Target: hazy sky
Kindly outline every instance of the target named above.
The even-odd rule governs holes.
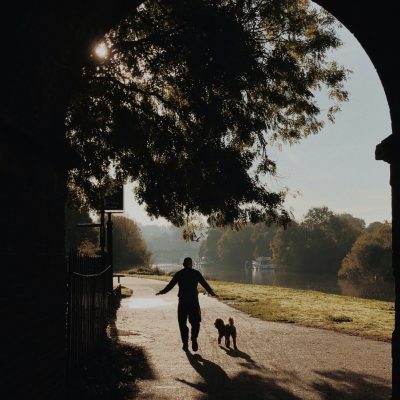
[[[288,197],[286,204],[297,219],[301,219],[310,207],[326,205],[333,211],[339,213],[347,212],[357,217],[362,218],[368,223],[375,221],[391,220],[389,173],[389,164],[374,159],[375,146],[391,133],[389,110],[382,86],[374,67],[363,49],[348,29],[342,28],[339,33],[345,45],[333,55],[337,61],[353,71],[345,86],[350,93],[350,101],[342,106],[342,111],[337,115],[335,124],[328,123],[320,134],[312,136],[295,145],[282,147],[282,152],[275,148],[270,151],[271,158],[278,162],[278,178],[266,181],[276,187],[287,187],[293,192],[298,191],[302,194],[296,198]],[[133,200],[132,185],[127,185],[125,189],[125,209],[128,216],[143,224],[166,224],[165,220],[151,221],[143,209]]]

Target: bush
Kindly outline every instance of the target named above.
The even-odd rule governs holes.
[[[158,268],[159,267],[145,266],[135,266],[126,271],[129,275],[136,275],[134,274],[141,275],[157,275],[161,276],[162,275],[166,275],[166,273]]]
[[[367,231],[358,238],[352,247],[350,252],[346,256],[343,261],[340,269],[338,273],[339,278],[354,280],[389,280],[393,279],[392,265],[392,261],[391,257],[392,253],[392,229],[390,223],[385,223],[378,226],[371,231]]]

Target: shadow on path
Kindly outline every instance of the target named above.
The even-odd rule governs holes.
[[[325,371],[315,371],[322,379],[318,382],[313,383],[313,387],[321,393],[321,400],[334,400],[338,399],[343,400],[388,400],[391,392],[391,387],[387,381],[371,375],[365,374],[358,374],[352,371],[341,369],[343,370]]]
[[[324,371],[314,371],[320,378],[308,387],[297,375],[289,372],[282,372],[277,375],[267,371],[262,374],[250,371],[242,371],[232,378],[228,376],[222,367],[198,354],[192,354],[188,352],[187,357],[191,365],[202,379],[196,382],[190,382],[184,379],[177,380],[199,391],[196,400],[245,400],[249,399],[256,400],[304,400],[304,398],[296,396],[289,388],[314,392],[318,392],[321,400],[387,400],[390,395],[390,386],[387,381],[365,374],[360,374],[346,370]],[[246,360],[247,354],[240,352],[234,356],[242,357]]]
[[[226,352],[227,355],[234,358],[240,358],[244,360],[244,362],[239,362],[239,365],[246,368],[250,369],[259,370],[259,371],[264,370],[264,368],[259,366],[251,357],[250,355],[242,351],[224,347],[220,345],[219,347]]]
[[[276,379],[273,378],[250,373],[246,371],[238,373],[234,378],[230,378],[220,366],[204,358],[198,354],[192,354],[188,351],[187,356],[189,361],[192,366],[201,377],[203,381],[194,383],[181,379],[176,379],[180,382],[192,387],[201,392],[196,399],[201,400],[209,399],[210,400],[237,400],[241,399],[264,400],[268,399],[275,400],[300,400],[301,398],[295,395],[278,384]]]

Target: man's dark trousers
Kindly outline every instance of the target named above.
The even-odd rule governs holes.
[[[187,344],[189,336],[189,330],[186,324],[188,318],[191,325],[191,339],[197,339],[199,332],[200,328],[201,316],[201,312],[199,303],[198,299],[194,299],[189,301],[184,301],[180,300],[178,304],[178,321],[182,340],[183,344]]]

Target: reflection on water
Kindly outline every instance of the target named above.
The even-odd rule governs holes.
[[[282,270],[260,270],[248,268],[240,270],[223,267],[204,267],[200,270],[207,278],[212,279],[224,280],[243,283],[261,284],[299,289],[304,289],[344,295],[358,297],[390,301],[394,301],[394,284],[389,282],[359,283],[355,283],[345,280],[339,280],[335,277],[331,275],[320,275],[294,272]]]
[[[395,299],[394,283],[386,282],[377,282],[371,283],[354,284],[346,280],[339,280],[338,285],[340,289],[340,293],[347,296],[351,296],[381,300],[394,301]]]
[[[223,280],[241,283],[260,284],[300,289],[312,290],[349,296],[382,300],[389,301],[394,301],[394,284],[390,282],[355,283],[345,280],[339,280],[334,276],[330,275],[303,273],[294,272],[281,269],[276,269],[264,270],[247,268],[239,269],[231,268],[220,265],[214,265],[212,266],[203,266],[199,269],[207,279]],[[169,264],[157,264],[158,267],[166,272],[176,271],[181,268],[179,265]]]

